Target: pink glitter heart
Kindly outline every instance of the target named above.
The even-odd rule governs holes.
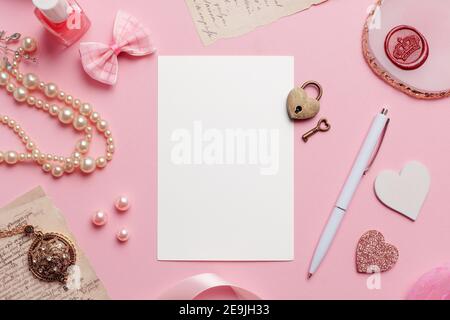
[[[397,248],[390,244],[386,243],[383,235],[379,231],[371,230],[362,235],[358,243],[356,253],[356,265],[358,273],[365,273],[384,272],[389,270],[394,266],[398,259],[399,255]]]

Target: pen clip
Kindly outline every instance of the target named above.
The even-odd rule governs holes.
[[[369,163],[363,174],[363,177],[367,173],[374,162],[380,150],[380,149],[385,137],[390,119],[388,118],[381,137],[378,144],[377,148],[372,157],[372,158]]]

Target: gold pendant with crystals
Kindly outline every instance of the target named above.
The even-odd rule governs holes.
[[[29,268],[33,275],[37,278],[44,281],[51,282],[57,281],[66,284],[69,273],[69,268],[76,263],[76,250],[71,241],[61,234],[53,233],[45,233],[35,231],[33,226],[25,226],[25,234],[35,238],[32,243],[28,252],[28,258]]]

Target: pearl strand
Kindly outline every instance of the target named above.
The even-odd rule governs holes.
[[[100,114],[94,110],[92,106],[59,89],[55,83],[46,83],[39,80],[38,76],[32,73],[23,74],[18,70],[22,57],[36,51],[37,45],[34,39],[27,37],[22,40],[22,45],[15,53],[13,62],[9,65],[0,64],[0,86],[5,88],[19,104],[24,104],[47,113],[52,117],[56,118],[65,125],[71,125],[78,132],[83,133],[84,137],[77,142],[73,154],[67,157],[42,153],[37,146],[18,124],[7,116],[0,116],[0,122],[14,131],[25,145],[28,153],[19,153],[15,151],[0,152],[0,163],[12,165],[27,161],[33,161],[42,167],[43,172],[51,173],[56,179],[77,169],[87,174],[94,172],[97,168],[101,169],[107,166],[108,162],[112,160],[115,149],[114,141],[107,121],[101,118]],[[93,136],[94,130],[98,131],[106,139],[106,147],[105,154],[95,159],[87,155]],[[38,91],[49,100],[44,100],[30,94],[34,91]],[[51,100],[57,100],[63,105],[49,104]]]

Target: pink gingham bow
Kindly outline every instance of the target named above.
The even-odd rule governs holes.
[[[96,80],[105,84],[113,85],[117,82],[118,70],[118,61],[117,57],[122,51],[133,56],[142,56],[152,54],[155,50],[151,41],[149,31],[134,16],[122,11],[118,11],[114,25],[113,36],[114,39],[112,45],[108,45],[94,42],[86,42],[80,44],[80,53],[83,67],[87,74]]]

